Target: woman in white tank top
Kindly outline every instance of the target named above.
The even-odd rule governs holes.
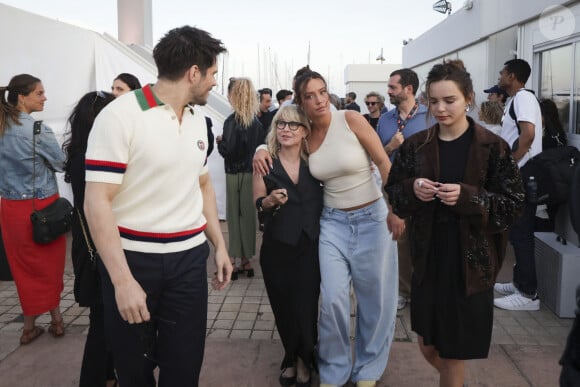
[[[361,114],[351,111],[332,112],[329,107],[329,95],[325,79],[317,72],[309,72],[296,79],[295,102],[309,118],[312,130],[308,142],[310,155],[309,164],[312,175],[324,183],[324,206],[322,214],[319,250],[321,277],[321,295],[319,325],[319,366],[321,386],[339,386],[351,381],[359,386],[374,386],[383,373],[386,366],[394,330],[396,314],[398,275],[397,252],[394,240],[400,236],[404,226],[403,221],[393,214],[389,214],[380,189],[375,182],[370,165],[371,160],[377,165],[384,185],[391,165],[378,136]],[[351,357],[350,338],[350,299],[349,295],[351,280],[357,300],[355,359]],[[254,171],[264,171],[266,152],[258,151],[254,161]]]

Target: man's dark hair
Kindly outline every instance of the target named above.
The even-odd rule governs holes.
[[[506,71],[509,73],[514,74],[517,80],[524,84],[526,83],[531,73],[531,68],[527,61],[520,59],[513,59],[503,63],[506,67]]]
[[[419,86],[419,82],[417,74],[413,70],[406,68],[402,68],[404,69],[400,69],[393,71],[390,75],[390,77],[397,75],[401,76],[400,77],[400,83],[403,88],[409,85],[411,85],[413,89],[412,92],[413,96],[417,91]]]
[[[351,99],[354,101],[356,100],[356,96],[357,97],[355,92],[348,92],[346,95]]]
[[[272,96],[272,90],[269,88],[261,88],[263,89],[259,89],[258,92],[260,103],[264,97],[262,96],[266,94]]]
[[[276,94],[276,98],[279,104],[281,104],[281,101],[285,99],[288,96],[293,94],[293,92],[289,90],[284,89],[280,89]]]
[[[221,41],[212,37],[208,32],[191,26],[183,26],[169,31],[162,37],[153,50],[153,55],[158,71],[158,78],[163,78],[172,81],[180,79],[189,68],[194,65],[198,66],[203,76],[205,76],[207,69],[214,65],[218,55],[226,51],[226,49]]]

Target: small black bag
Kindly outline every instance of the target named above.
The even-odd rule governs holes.
[[[34,196],[33,199],[33,211],[30,217],[32,224],[34,241],[39,244],[46,244],[53,241],[71,229],[72,223],[73,207],[69,201],[64,198],[59,198],[48,206],[41,210],[37,210],[34,205]],[[33,195],[36,195],[35,184],[36,146],[36,135],[41,134],[41,125],[42,121],[35,121],[33,128]]]
[[[100,259],[95,247],[90,237],[86,220],[77,207],[76,211],[85,242],[85,246],[82,247],[82,251],[77,252],[73,258],[73,266],[75,275],[74,290],[75,299],[79,305],[85,307],[94,305],[99,302],[100,294],[100,283],[99,274],[97,268],[97,259]]]
[[[47,207],[41,210],[34,210],[30,217],[33,228],[33,238],[36,243],[41,244],[46,244],[53,241],[71,229],[73,210],[71,203],[66,198],[58,198],[57,200]]]

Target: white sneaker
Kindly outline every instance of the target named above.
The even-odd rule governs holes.
[[[495,283],[494,288],[494,290],[498,293],[502,295],[511,295],[517,292],[517,289],[512,282],[509,283]]]
[[[402,296],[398,296],[397,310],[401,310],[404,309],[407,303],[407,299],[406,298]]]
[[[517,291],[515,293],[507,296],[494,299],[494,305],[499,308],[507,310],[516,311],[536,311],[540,309],[540,302],[538,298],[533,299],[526,297]]]

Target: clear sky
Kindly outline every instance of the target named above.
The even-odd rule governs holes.
[[[347,64],[380,63],[375,60],[383,47],[386,63],[402,63],[402,40],[416,37],[447,17],[431,9],[436,0],[347,0],[295,0],[287,1],[241,0],[152,0],[153,16],[153,40],[154,44],[169,29],[186,24],[193,25],[208,31],[225,43],[229,52],[221,63],[226,79],[231,76],[246,76],[251,78],[257,88],[270,87],[275,90],[291,87],[290,81],[296,70],[307,63],[309,43],[310,47],[310,66],[328,78],[332,90],[340,95],[344,93],[344,69]],[[62,21],[117,36],[117,0],[0,0],[2,3]],[[452,1],[454,10],[459,9],[463,5],[462,1]]]

